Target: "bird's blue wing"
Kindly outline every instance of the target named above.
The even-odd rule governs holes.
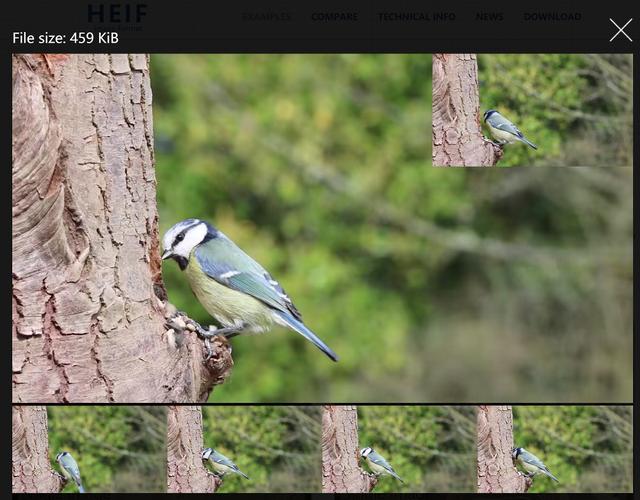
[[[495,114],[488,118],[490,125],[497,129],[510,133],[518,137],[522,137],[521,131],[511,122],[507,119],[500,115],[495,115]]]
[[[63,464],[71,476],[75,483],[79,485],[81,482],[81,478],[79,468],[74,458],[70,455],[66,455],[66,456],[62,458]]]
[[[389,463],[380,455],[377,452],[373,451],[368,456],[369,459],[374,463],[382,467],[391,472],[395,473],[395,472]]]
[[[217,452],[214,452],[210,457],[210,459],[219,464],[225,465],[226,466],[234,470],[238,470],[238,468],[235,463],[233,463],[230,459],[223,455]]]
[[[547,469],[545,464],[537,457],[531,453],[525,450],[521,452],[522,459],[526,462],[535,466],[540,469],[545,470]]]
[[[201,268],[207,275],[221,284],[235,290],[252,296],[273,308],[292,315],[296,319],[301,319],[301,315],[279,283],[259,264],[244,252],[225,236],[221,234],[217,237],[197,246],[194,251],[197,260]]]

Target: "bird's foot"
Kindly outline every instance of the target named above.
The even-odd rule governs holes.
[[[503,149],[506,143],[505,142],[497,141],[492,140],[483,136],[482,135],[482,140],[485,142],[490,144],[501,149]]]
[[[207,352],[205,356],[205,361],[208,361],[213,355],[213,350],[211,346],[211,339],[217,336],[221,336],[227,339],[229,339],[239,334],[242,329],[240,328],[217,328],[211,325],[206,330],[200,325],[195,322],[195,331],[200,337],[204,339],[204,344]]]
[[[173,329],[180,332],[184,331],[187,327],[187,324],[183,318],[185,317],[182,312],[178,312],[173,315],[166,318],[165,325],[169,328]]]
[[[66,485],[66,484],[69,480],[66,476],[56,471],[53,471],[54,474],[60,479],[62,483]]]
[[[206,348],[205,362],[207,362],[213,355],[213,350],[211,346],[211,343],[209,338],[205,338],[204,340],[205,350]]]
[[[177,310],[174,314],[167,318],[166,322],[166,326],[171,329],[182,334],[186,331],[195,332],[200,338],[204,340],[204,344],[206,349],[205,361],[207,361],[213,356],[214,352],[211,345],[211,339],[217,336],[221,336],[227,339],[229,339],[237,335],[242,331],[243,327],[233,327],[221,328],[211,325],[206,328],[201,325],[196,321],[190,318],[184,313]]]
[[[241,332],[243,328],[230,327],[222,328],[218,328],[212,325],[210,325],[206,330],[196,323],[196,331],[198,335],[205,339],[209,339],[219,335],[223,336],[228,339],[233,337],[237,335]]]

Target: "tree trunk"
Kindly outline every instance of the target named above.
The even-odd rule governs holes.
[[[359,450],[357,416],[357,406],[342,406],[327,405],[323,406],[322,432],[322,493],[366,493],[371,491],[377,483],[377,478],[373,475],[367,473],[359,467]]]
[[[222,382],[233,366],[229,348],[223,340],[216,340],[214,357],[205,366],[202,342],[193,335],[176,335],[165,327],[166,294],[161,276],[153,151],[153,135],[148,58],[144,55],[112,54],[74,55],[14,55],[12,60],[13,92],[13,167],[12,232],[13,240],[12,361],[14,402],[204,402],[214,385]]]
[[[503,154],[501,148],[484,139],[481,128],[477,62],[475,54],[433,54],[432,70],[433,80],[433,97],[432,126],[433,144],[432,153],[434,166],[494,166]]]
[[[204,448],[202,426],[202,415],[200,406],[169,406],[167,413],[167,492],[174,493],[208,493],[215,492],[222,483],[222,480],[208,470],[203,464],[201,457],[201,453]]]
[[[51,468],[49,457],[47,410],[45,406],[13,406],[12,411],[12,493],[59,493],[64,487],[66,483],[65,478]]]
[[[483,493],[525,493],[531,485],[531,480],[516,470],[512,457],[513,441],[513,431],[512,410],[511,406],[477,406],[477,458],[478,492]]]

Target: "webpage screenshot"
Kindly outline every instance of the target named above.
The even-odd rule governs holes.
[[[638,158],[637,61],[640,15],[630,1],[593,6],[571,1],[507,2],[311,2],[239,0],[235,2],[178,2],[22,1],[5,13],[5,95],[12,123],[3,134],[12,169],[6,180],[11,206],[11,372],[4,402],[11,419],[11,494],[89,493],[94,494],[236,493],[251,496],[283,494],[306,498],[355,493],[418,494],[599,494],[599,498],[631,499],[640,473],[634,453],[634,366],[639,358],[634,333],[634,160]]]

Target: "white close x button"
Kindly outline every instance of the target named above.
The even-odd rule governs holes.
[[[624,26],[620,27],[613,19],[609,18],[609,19],[615,26],[618,30],[612,37],[609,41],[612,42],[618,35],[622,33],[628,40],[632,42],[633,41],[631,38],[624,30],[632,21],[634,19],[632,18],[629,19]]]

